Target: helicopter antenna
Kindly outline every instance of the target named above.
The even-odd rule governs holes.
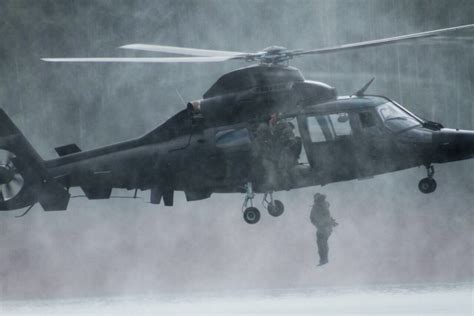
[[[356,95],[355,96],[359,97],[363,97],[365,94],[365,92],[375,79],[375,77],[373,77],[370,81],[365,84],[362,88],[350,96]]]
[[[187,104],[179,92],[177,88],[175,90],[178,96],[182,102],[185,107]]]

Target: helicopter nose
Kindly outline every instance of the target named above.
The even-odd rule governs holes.
[[[433,141],[437,147],[438,157],[439,162],[444,162],[462,160],[472,158],[474,158],[474,131],[443,128],[438,132],[433,135]]]

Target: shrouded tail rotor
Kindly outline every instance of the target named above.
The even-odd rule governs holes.
[[[30,206],[39,201],[44,210],[65,210],[69,201],[69,194],[65,188],[51,177],[46,168],[42,159],[4,111],[0,109],[0,211],[5,211],[18,209]]]
[[[6,150],[0,149],[0,203],[8,201],[14,198],[21,192],[24,187],[25,182],[23,177],[14,164],[16,157],[12,152]]]

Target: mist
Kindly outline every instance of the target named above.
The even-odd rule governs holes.
[[[276,197],[285,203],[286,211],[279,219],[264,214],[257,225],[248,225],[242,220],[241,207],[244,196],[237,194],[213,194],[210,199],[188,203],[181,192],[176,193],[174,207],[149,204],[149,192],[139,192],[139,198],[96,201],[73,198],[66,212],[44,212],[36,205],[26,217],[14,218],[22,211],[0,212],[0,300],[56,298],[117,295],[185,293],[300,288],[322,288],[384,284],[472,282],[474,273],[473,199],[474,187],[474,160],[435,165],[438,190],[426,196],[418,191],[417,182],[427,174],[423,167],[366,179],[277,193]],[[94,57],[157,56],[143,52],[136,53],[115,48],[126,44],[144,43],[234,51],[255,52],[271,45],[280,45],[292,49],[311,49],[474,23],[474,1],[446,0],[216,1],[104,1],[3,0],[0,5],[0,104],[44,159],[55,158],[54,147],[74,143],[84,150],[140,136],[184,108],[176,90],[187,100],[198,99],[224,73],[247,65],[241,62],[211,64],[51,64],[39,60],[45,57]],[[421,117],[455,128],[474,130],[474,42],[419,41],[409,45],[401,44],[293,60],[290,64],[301,70],[306,79],[323,81],[337,88],[339,95],[348,95],[358,90],[372,77],[377,78],[368,92],[393,98]],[[318,269],[315,230],[308,218],[314,192],[325,192],[331,205],[332,215],[339,223],[330,239],[330,264]],[[114,190],[113,195],[132,196],[134,192]],[[79,189],[71,191],[73,195],[82,194]],[[259,205],[262,197],[254,199]]]

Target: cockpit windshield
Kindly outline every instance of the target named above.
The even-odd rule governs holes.
[[[376,107],[376,108],[386,127],[392,131],[397,132],[411,128],[422,124],[416,119],[391,102],[387,102],[383,104]]]

